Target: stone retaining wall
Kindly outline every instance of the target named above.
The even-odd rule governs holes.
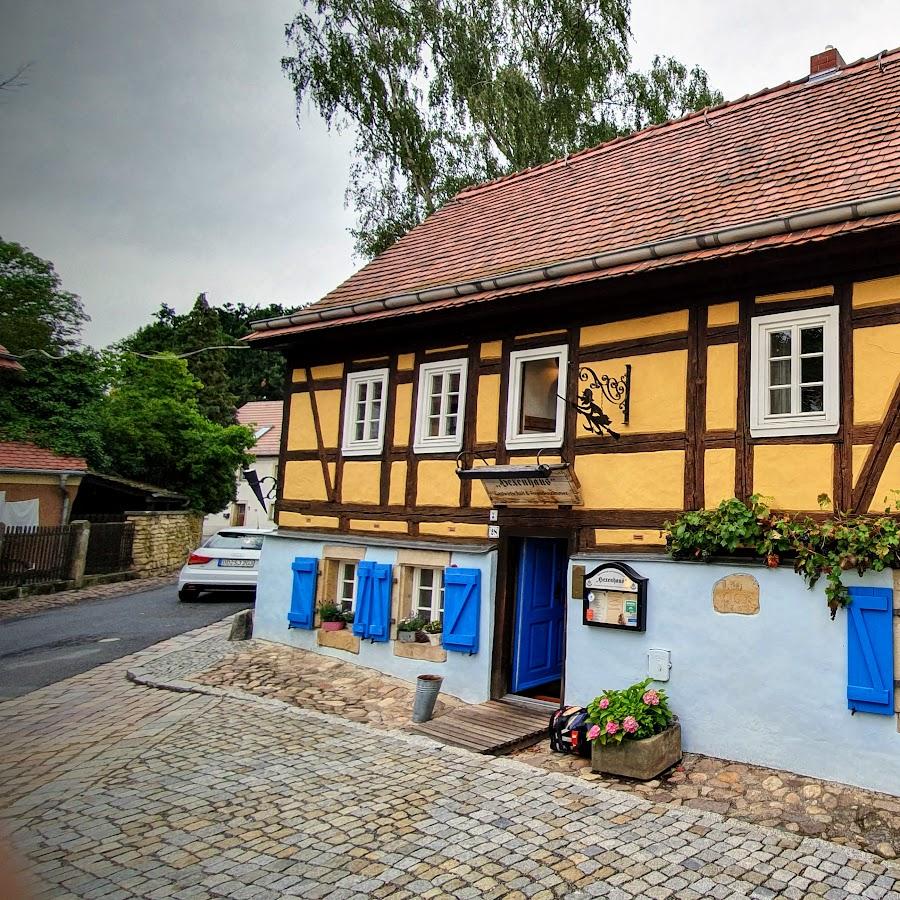
[[[127,521],[135,523],[133,551],[133,568],[141,577],[164,574],[178,570],[185,562],[189,553],[201,543],[202,516],[188,511],[171,511],[145,512],[126,512]]]

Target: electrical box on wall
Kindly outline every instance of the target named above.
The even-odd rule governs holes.
[[[652,649],[648,651],[648,675],[655,680],[662,681],[666,681],[670,679],[671,659],[671,654],[669,650],[657,649]]]

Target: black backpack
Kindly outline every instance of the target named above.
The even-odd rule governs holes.
[[[563,709],[555,710],[551,716],[549,730],[551,751],[561,753],[576,754],[583,757],[591,757],[591,743],[586,736],[589,726],[587,719],[587,710],[581,707],[571,706]]]

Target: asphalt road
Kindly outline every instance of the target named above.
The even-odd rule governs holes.
[[[29,617],[0,623],[0,700],[16,697],[144,648],[167,638],[211,623],[253,604],[253,593],[210,593],[193,602],[180,603],[174,584],[168,587],[106,599],[88,601],[55,609]]]

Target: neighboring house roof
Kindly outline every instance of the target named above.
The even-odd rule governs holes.
[[[149,498],[177,501],[187,501],[187,497],[182,494],[154,485],[129,479],[114,475],[91,471],[86,474],[85,486],[88,482],[93,482],[111,486],[124,492],[145,495]]]
[[[257,441],[251,452],[256,456],[278,456],[280,451],[283,408],[283,401],[256,401],[247,403],[237,410],[237,423],[253,427],[257,436]]]
[[[82,458],[57,454],[52,451],[27,442],[0,442],[0,472],[29,472],[40,473],[53,472],[79,474],[87,471],[87,462]]]
[[[345,321],[360,322],[461,305],[659,267],[823,239],[842,232],[900,223],[900,131],[897,127],[897,103],[900,96],[900,49],[636,132],[560,160],[466,189],[317,303],[286,316],[255,324],[251,340],[322,328]]]
[[[5,369],[15,371],[24,371],[23,367],[11,353],[2,345],[0,345],[0,370]]]

